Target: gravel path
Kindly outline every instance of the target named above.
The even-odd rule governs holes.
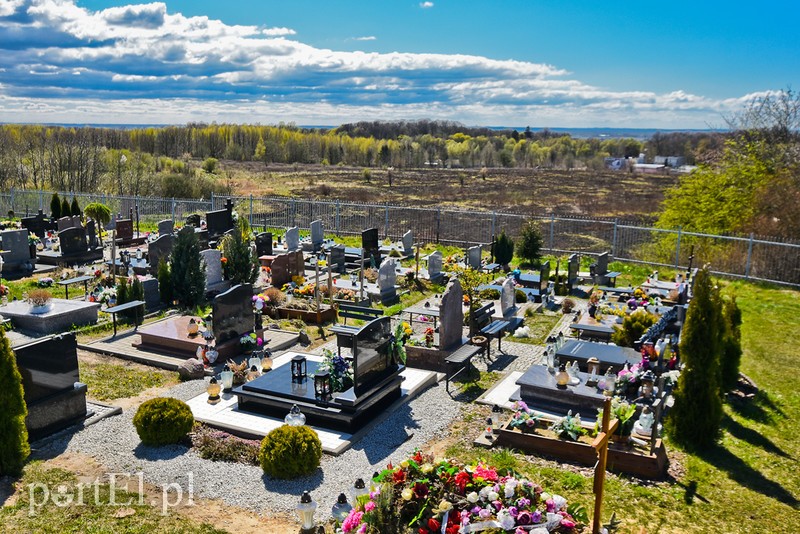
[[[388,462],[399,462],[417,447],[421,447],[432,439],[443,437],[449,425],[460,413],[462,404],[450,398],[443,386],[434,386],[397,410],[339,457],[323,456],[322,467],[315,475],[292,481],[275,480],[265,476],[260,467],[203,460],[192,451],[183,446],[148,447],[141,444],[132,422],[135,410],[129,410],[121,415],[108,418],[75,434],[61,437],[40,449],[40,455],[53,456],[67,451],[90,455],[111,472],[132,473],[142,471],[146,482],[157,486],[177,482],[187,491],[190,473],[193,473],[194,496],[216,499],[262,513],[292,513],[302,491],[309,490],[320,505],[318,518],[325,518],[339,493],[348,491],[357,477],[368,478],[375,471],[384,468]],[[181,384],[168,391],[167,395],[186,400],[205,391],[205,381],[198,380]]]

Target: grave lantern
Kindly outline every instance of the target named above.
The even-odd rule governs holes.
[[[492,426],[495,431],[498,431],[502,422],[504,414],[503,408],[499,405],[494,405],[492,409],[491,418],[492,422]]]
[[[209,382],[207,389],[208,397],[208,404],[217,404],[220,400],[220,396],[221,386],[217,381],[215,377],[212,377]]]
[[[655,376],[651,370],[648,370],[642,375],[641,380],[642,385],[641,394],[643,397],[648,398],[653,395],[654,387]]]
[[[333,506],[331,510],[331,515],[338,523],[342,523],[346,518],[349,514],[352,507],[349,503],[345,494],[341,492],[338,497],[337,501]]]
[[[292,426],[303,426],[306,421],[306,417],[302,413],[297,405],[293,403],[293,405],[289,412],[285,417],[284,421],[287,425]]]
[[[258,369],[262,369],[262,356],[261,351],[255,349],[248,360],[248,367],[255,367]]]
[[[143,253],[141,249],[142,248],[137,248],[136,251],[136,259],[138,260],[142,260],[143,258]]]
[[[248,382],[252,381],[256,379],[260,376],[260,374],[256,366],[252,365],[246,376],[246,381]]]
[[[231,370],[229,365],[225,363],[223,370],[220,374],[220,379],[225,390],[229,390],[232,389],[233,383],[233,377],[234,373]]]
[[[600,371],[600,362],[596,357],[592,357],[587,360],[588,373],[590,374],[599,375]]]
[[[291,363],[291,375],[293,381],[299,381],[307,376],[307,366],[306,357],[301,355],[297,355],[292,358]]]
[[[609,367],[604,377],[604,381],[603,385],[604,395],[609,397],[613,397],[615,392],[616,384],[616,378],[613,372],[612,367]]]
[[[304,491],[296,508],[297,514],[301,521],[301,529],[304,531],[311,531],[314,527],[315,524],[314,519],[314,515],[317,508],[317,504],[311,497],[309,491]]]
[[[266,350],[262,359],[261,362],[262,373],[265,373],[271,371],[273,364],[273,360],[271,356],[271,352],[268,350]]]
[[[331,384],[330,373],[326,370],[321,372],[317,372],[314,377],[314,388],[316,398],[325,399],[331,394]]]
[[[199,325],[195,320],[194,318],[190,318],[190,319],[187,325],[187,334],[190,336],[194,336],[198,334],[199,330]]]
[[[353,486],[350,491],[352,500],[355,503],[357,503],[360,496],[369,494],[369,489],[367,489],[364,481],[362,478],[358,478],[355,482]]]
[[[560,389],[564,389],[570,381],[570,375],[566,370],[566,366],[562,363],[559,367],[559,371],[555,374],[555,378],[557,385]]]

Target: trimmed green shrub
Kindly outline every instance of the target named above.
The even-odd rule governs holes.
[[[250,245],[251,241],[251,233],[249,225],[245,218],[239,218],[236,224],[236,230],[222,239],[222,252],[226,259],[224,266],[224,273],[233,285],[248,283],[253,283],[258,277],[260,266],[257,258]]]
[[[163,257],[159,262],[157,275],[159,288],[160,301],[166,304],[171,304],[173,299],[173,293],[172,288],[171,275],[168,262]]]
[[[479,298],[483,300],[496,300],[500,299],[500,291],[495,289],[488,288],[483,290],[479,292]]]
[[[643,309],[639,309],[626,316],[623,320],[622,326],[615,328],[611,338],[614,343],[620,346],[629,347],[633,347],[635,342],[639,340],[644,333],[656,322],[656,317]]]
[[[73,199],[71,205],[71,214],[74,216],[81,216],[82,212],[80,208],[76,197],[73,197]]]
[[[61,209],[61,200],[57,193],[53,193],[50,204],[51,217],[57,220],[62,216]]]
[[[0,405],[2,409],[0,413],[0,475],[18,475],[21,471],[25,461],[30,453],[30,449],[25,421],[27,414],[27,407],[25,402],[21,375],[16,363],[16,357],[5,334],[4,330],[0,328]]]
[[[294,426],[284,425],[271,431],[262,441],[259,456],[259,460],[264,473],[272,477],[283,479],[291,479],[311,474],[319,467],[322,453],[321,441],[314,430],[307,426]]]
[[[129,287],[129,301],[140,300],[144,301],[144,289],[142,284],[138,277],[134,276],[133,280]],[[125,312],[129,318],[137,324],[139,324],[144,315],[144,305],[140,305]]]
[[[514,246],[514,241],[506,235],[505,231],[503,230],[495,241],[494,250],[495,261],[505,268],[513,260]]]
[[[532,264],[536,264],[541,259],[541,249],[543,245],[543,237],[539,225],[534,221],[529,221],[522,227],[519,240],[516,245],[517,256]]]
[[[724,300],[722,312],[724,320],[724,331],[720,363],[721,383],[722,392],[727,392],[732,390],[737,386],[739,375],[739,370],[742,354],[740,325],[742,324],[742,316],[735,297]]]
[[[185,402],[174,398],[162,397],[149,400],[140,405],[133,419],[133,423],[140,438],[145,445],[163,445],[176,443],[186,436],[192,429],[194,420],[191,410]]]
[[[130,301],[128,281],[126,277],[120,277],[117,285],[116,298],[117,305],[121,305],[126,303]]]

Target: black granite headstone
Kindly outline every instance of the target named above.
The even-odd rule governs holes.
[[[129,241],[133,239],[133,221],[129,219],[118,219],[116,222],[116,238],[121,241]]]
[[[273,238],[272,233],[268,232],[263,232],[256,235],[255,240],[257,256],[269,255],[273,255]]]
[[[577,254],[573,254],[569,256],[568,265],[568,276],[567,281],[569,285],[578,278],[579,266],[579,259]]]
[[[345,252],[346,247],[342,244],[338,244],[331,247],[330,252],[330,259],[331,267],[335,272],[342,273],[345,271],[345,265],[346,261]]]
[[[550,268],[550,264],[549,260],[543,263],[540,269],[539,289],[542,296],[545,294],[548,288],[549,284]]]
[[[188,216],[187,216],[185,220],[186,222],[185,221],[186,226],[190,226],[198,228],[201,226],[201,216],[198,214],[192,214]]]
[[[68,256],[82,254],[87,251],[86,229],[82,228],[68,228],[59,232],[58,233],[60,248],[62,256]]]
[[[79,372],[76,337],[74,333],[66,333],[40,341],[14,348],[18,367],[22,376],[25,400],[28,405],[56,394],[72,390],[75,382],[79,382]]]
[[[157,275],[158,266],[161,259],[168,260],[173,248],[175,241],[175,237],[172,233],[167,235],[161,236],[148,245],[148,254],[149,272],[154,275]]]
[[[255,323],[252,305],[253,289],[251,284],[240,284],[222,293],[214,298],[212,302],[213,332],[218,344],[236,338],[254,331]]]
[[[46,231],[52,228],[52,225],[47,217],[44,215],[42,210],[39,210],[37,215],[32,217],[26,217],[21,219],[21,226],[37,236],[41,239],[45,239]]]
[[[392,350],[392,342],[391,321],[389,317],[381,317],[372,321],[360,329],[356,335],[356,353],[353,360],[354,382],[354,389],[356,396],[362,395],[371,389],[373,385],[394,372],[399,368]]]
[[[362,231],[362,247],[365,251],[364,256],[366,258],[374,258],[375,265],[379,266],[381,262],[378,228],[373,228]]]
[[[206,220],[208,232],[211,237],[220,236],[233,227],[231,213],[226,209],[207,212],[206,215]]]
[[[90,248],[95,248],[100,245],[97,240],[96,228],[94,220],[89,220],[86,225],[86,229],[88,238],[88,244]]]

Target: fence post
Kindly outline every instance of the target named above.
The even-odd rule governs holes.
[[[555,218],[554,213],[551,213],[550,235],[550,243],[549,248],[551,253],[553,253],[554,249],[554,232]]]
[[[38,209],[43,210],[44,210],[43,190],[40,189],[39,192],[39,205]],[[13,210],[13,205],[12,208]]]
[[[493,239],[495,235],[496,237],[496,212],[494,211],[492,212],[491,227],[491,236]]]
[[[295,222],[296,218],[296,205],[295,200],[293,197],[290,201],[291,207],[291,225],[292,227],[296,226]]]
[[[176,198],[172,197],[171,202],[171,218],[173,221],[174,223],[175,219],[176,205],[175,199]]]
[[[616,259],[617,255],[617,244],[618,218],[615,218],[614,221],[612,244],[611,256]]]
[[[252,229],[253,223],[253,196],[251,193],[250,197],[249,208],[249,224]]]
[[[214,193],[215,192],[211,191],[210,196],[210,210],[208,211],[213,211],[214,209]]]
[[[745,272],[745,279],[748,280],[750,276],[751,264],[753,245],[754,235],[751,231],[748,247]]]
[[[10,196],[9,200],[10,200],[9,206],[9,210],[14,210],[16,214],[15,205],[15,191],[13,187],[10,190]]]
[[[388,202],[385,206],[385,226],[384,239],[388,238],[389,224],[389,207]]]
[[[436,237],[435,241],[438,245],[440,241],[440,234],[441,212],[441,208],[437,207],[436,214]]]
[[[335,232],[337,236],[340,235],[340,202],[337,198],[335,206]]]
[[[678,231],[678,233],[676,245],[675,268],[677,269],[679,266],[679,260],[681,241],[682,230],[682,226],[679,226]]]

